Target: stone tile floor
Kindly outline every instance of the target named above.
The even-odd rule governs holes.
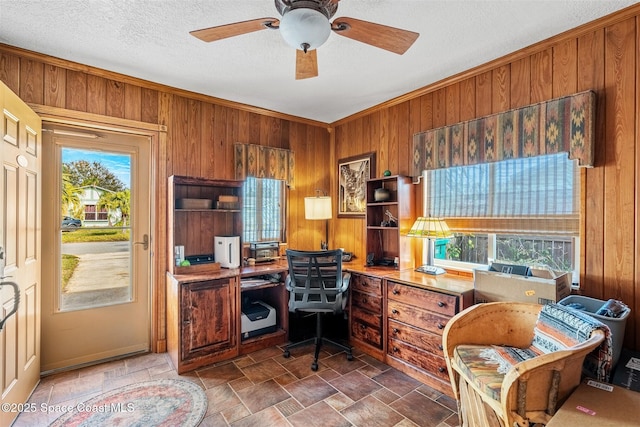
[[[311,371],[313,346],[292,350],[290,359],[284,358],[280,347],[269,348],[180,375],[176,373],[166,353],[140,355],[44,377],[29,400],[39,405],[72,405],[89,399],[109,390],[136,382],[164,378],[182,378],[198,384],[205,390],[208,400],[208,410],[200,426],[305,426],[353,426],[360,427],[415,426],[446,427],[459,426],[455,400],[366,355],[354,351],[355,360],[348,362],[343,352],[331,354],[331,347],[323,348],[318,371]],[[48,426],[60,413],[33,412],[20,414],[13,427]]]

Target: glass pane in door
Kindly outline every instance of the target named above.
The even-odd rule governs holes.
[[[61,192],[61,226],[60,237],[61,241],[59,311],[70,311],[126,303],[132,301],[131,247],[131,156],[127,154],[62,147]]]

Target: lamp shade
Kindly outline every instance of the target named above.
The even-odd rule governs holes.
[[[331,26],[327,17],[319,11],[307,8],[290,9],[280,20],[280,32],[284,40],[292,47],[296,49],[309,50],[315,49],[321,46],[328,38],[331,32]]]
[[[435,239],[455,237],[444,220],[439,218],[425,217],[419,217],[414,223],[407,235],[409,237],[417,237]]]
[[[315,197],[305,197],[305,218],[311,220],[315,220],[332,219],[332,208],[331,197],[327,196],[319,196]]]

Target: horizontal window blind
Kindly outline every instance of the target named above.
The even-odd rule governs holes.
[[[569,159],[566,153],[551,155],[537,156],[476,165],[456,167],[427,171],[425,184],[428,216],[445,218],[451,230],[463,232],[484,233],[553,234],[577,237],[579,229],[580,180],[577,162]]]
[[[248,242],[264,241],[273,240],[284,241],[285,227],[284,228],[285,202],[285,181],[275,179],[247,177],[245,181],[243,194],[244,198],[243,203],[243,241]]]

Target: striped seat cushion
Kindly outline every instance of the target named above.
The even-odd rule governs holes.
[[[513,365],[541,354],[536,348],[532,347],[526,349],[504,346],[460,345],[455,348],[453,363],[485,394],[496,400],[500,400],[501,387],[504,376]]]

